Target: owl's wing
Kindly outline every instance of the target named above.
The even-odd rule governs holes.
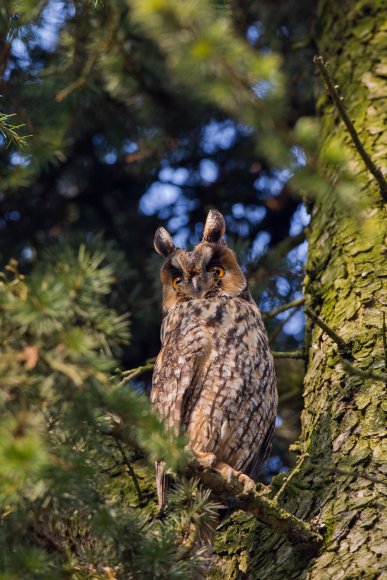
[[[164,341],[155,365],[152,383],[151,401],[153,406],[161,418],[165,419],[167,426],[179,432],[182,426],[186,423],[187,415],[195,402],[199,383],[198,378],[211,351],[212,344],[210,335],[206,330],[195,328],[187,329],[186,327],[181,335],[178,328],[174,334],[163,335]]]
[[[273,419],[267,431],[260,447],[257,452],[252,454],[251,462],[245,472],[250,478],[256,481],[263,465],[268,457],[270,453],[271,449],[273,436],[275,428],[275,419]]]

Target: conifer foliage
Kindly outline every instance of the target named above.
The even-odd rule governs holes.
[[[137,477],[130,463],[133,454],[148,461],[138,463],[150,481],[151,460],[163,456],[174,469],[183,461],[183,442],[172,439],[150,412],[147,399],[139,395],[115,373],[114,354],[129,337],[128,318],[112,310],[105,302],[115,281],[114,266],[107,264],[102,251],[81,245],[76,249],[68,244],[49,248],[37,266],[26,276],[19,273],[17,261],[10,261],[1,277],[0,293],[1,387],[0,418],[0,501],[1,513],[0,536],[0,566],[2,578],[108,577],[108,572],[133,577],[155,577],[182,578],[192,571],[197,562],[191,555],[192,547],[185,547],[193,526],[198,529],[209,524],[215,513],[215,508],[208,500],[208,493],[200,491],[195,482],[183,483],[171,499],[171,510],[162,522],[154,518],[153,490],[146,483],[136,497]]]

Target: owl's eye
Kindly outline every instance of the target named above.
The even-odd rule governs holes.
[[[209,271],[213,274],[215,278],[221,278],[224,276],[225,272],[225,270],[220,266],[212,266]]]
[[[176,276],[173,280],[173,287],[176,291],[177,290],[179,285],[183,282],[183,278],[180,276]]]

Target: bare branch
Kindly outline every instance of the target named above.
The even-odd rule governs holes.
[[[143,500],[142,492],[141,491],[136,474],[118,438],[114,438],[116,445],[120,452],[127,467],[129,475],[130,475],[133,481],[136,492],[138,497],[139,505],[141,505]]]
[[[296,350],[298,351],[281,352],[277,351],[273,351],[271,352],[273,357],[277,359],[301,359],[305,360],[306,358],[305,352],[302,350]]]
[[[368,481],[378,484],[387,485],[386,481],[369,474],[361,471],[335,465],[323,465],[319,463],[314,463],[311,461],[308,463],[313,467],[321,471],[328,473],[337,473],[343,475],[352,475],[356,477],[362,478]]]
[[[305,301],[305,297],[302,297],[283,305],[266,313],[262,313],[262,317],[265,321],[266,319],[274,317],[280,313],[295,307],[298,306],[302,305]]]
[[[370,379],[387,382],[387,374],[383,373],[376,373],[371,370],[363,370],[351,364],[347,359],[343,358],[341,362],[342,364],[349,374],[360,377],[366,379]]]
[[[338,346],[342,364],[349,374],[367,379],[367,378],[387,382],[387,374],[383,373],[376,373],[372,370],[363,370],[355,366],[348,360],[349,350],[349,346],[342,337],[341,337],[307,306],[305,306],[304,311],[326,334],[331,337]]]
[[[303,453],[305,454],[301,455],[296,466],[293,469],[279,490],[274,497],[274,501],[278,502],[283,493],[290,482],[300,471],[303,465],[306,458],[310,458],[308,453]]]
[[[289,320],[295,315],[298,310],[299,307],[296,307],[288,313],[288,314],[273,331],[269,336],[269,343],[271,343],[275,340]]]
[[[318,67],[323,77],[328,90],[345,125],[351,137],[355,147],[365,164],[367,168],[374,177],[378,183],[382,197],[387,202],[387,183],[380,169],[374,163],[369,155],[365,150],[356,130],[344,106],[342,98],[337,90],[337,86],[334,81],[327,68],[327,64],[321,56],[314,56],[314,62]]]
[[[304,311],[325,333],[338,345],[340,353],[344,353],[348,350],[348,346],[346,342],[331,328],[313,311],[307,306],[305,306]]]

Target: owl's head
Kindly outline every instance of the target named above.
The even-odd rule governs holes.
[[[157,230],[154,239],[154,246],[157,252],[166,259],[161,269],[161,279],[163,286],[163,309],[166,313],[180,303],[195,299],[204,299],[223,296],[236,297],[251,300],[245,277],[237,261],[235,253],[227,247],[225,241],[221,239],[225,232],[225,222],[223,216],[216,210],[210,210],[206,221],[202,240],[191,252],[176,248],[169,233],[163,227]]]

